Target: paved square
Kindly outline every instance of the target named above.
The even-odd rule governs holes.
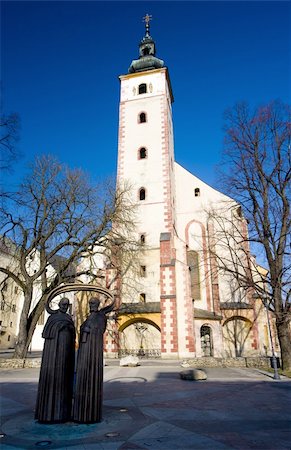
[[[111,361],[104,369],[104,387],[103,420],[100,424],[85,425],[72,423],[53,425],[40,424],[34,421],[34,410],[37,388],[39,369],[1,369],[1,431],[4,436],[0,441],[2,450],[47,448],[52,449],[84,450],[145,449],[161,450],[190,449],[254,449],[291,450],[291,380],[284,378],[280,381],[274,381],[271,376],[255,369],[235,369],[207,368],[208,381],[195,382],[180,380],[179,373],[182,369],[178,361],[141,362],[141,366],[132,368],[118,366],[118,361]]]

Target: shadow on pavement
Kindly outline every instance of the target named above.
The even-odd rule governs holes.
[[[38,371],[34,369],[18,369],[17,373],[5,370],[5,380],[1,384],[1,431],[5,435],[1,440],[2,450],[47,448],[52,449],[88,450],[95,449],[147,449],[151,447],[155,450],[194,449],[263,449],[290,450],[291,434],[290,428],[291,410],[291,382],[276,382],[260,380],[234,381],[223,379],[216,380],[217,372],[209,370],[209,381],[194,382],[181,380],[178,373],[182,368],[140,367],[132,368],[106,367],[105,372],[103,411],[103,419],[101,423],[88,425],[71,423],[52,425],[40,424],[34,421],[34,409],[37,390]]]

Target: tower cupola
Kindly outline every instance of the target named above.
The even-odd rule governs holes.
[[[133,60],[130,66],[128,71],[129,73],[140,72],[161,68],[164,66],[164,61],[156,57],[156,52],[155,43],[153,39],[150,35],[150,24],[151,16],[147,13],[144,18],[145,26],[145,35],[140,42],[139,47],[139,60]]]

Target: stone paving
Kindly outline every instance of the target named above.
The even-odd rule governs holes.
[[[206,368],[208,379],[200,382],[180,380],[179,373],[182,369],[178,361],[141,361],[140,367],[119,367],[117,360],[104,368],[104,387],[103,420],[100,424],[85,425],[72,423],[53,425],[40,424],[34,421],[34,406],[36,397],[39,369],[1,369],[1,438],[0,442],[1,450],[48,448],[53,449],[84,450],[151,449],[155,450],[196,449],[226,450],[231,449],[252,449],[291,450],[291,380],[286,378],[276,381],[269,375],[256,369]]]

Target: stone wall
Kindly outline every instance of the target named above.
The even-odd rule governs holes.
[[[19,359],[12,359],[14,358],[4,359],[0,358],[0,368],[36,368],[40,367],[41,363],[41,358],[37,358]]]
[[[183,361],[183,365],[191,367],[235,367],[244,368],[248,367],[261,368],[267,368],[271,367],[270,358],[268,357],[249,357],[227,358],[200,357],[199,358],[195,358]]]
[[[199,368],[208,367],[221,367],[258,368],[271,368],[271,362],[269,357],[250,357],[228,358],[200,357],[181,361],[183,367],[195,367]],[[41,358],[13,359],[12,358],[6,359],[0,358],[0,368],[36,368],[40,367],[41,363]]]

